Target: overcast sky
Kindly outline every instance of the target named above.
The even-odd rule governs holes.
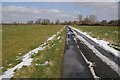
[[[119,0],[108,0],[112,2],[4,2],[2,3],[2,7],[0,7],[0,10],[2,10],[2,21],[5,22],[15,22],[13,21],[25,22],[29,20],[35,20],[39,18],[47,18],[53,21],[57,20],[58,18],[61,21],[68,20],[72,20],[70,21],[77,20],[77,16],[78,14],[82,14],[83,16],[90,15],[94,14],[95,15],[98,17],[98,20],[104,20],[102,19],[107,20],[118,19],[118,5],[117,1]],[[102,0],[105,1],[109,1],[107,0]],[[4,1],[8,1],[10,0],[6,0]],[[79,0],[75,0],[73,1],[77,1]],[[64,0],[67,1],[69,0]],[[56,0],[58,1],[60,0]],[[95,0],[91,0],[93,1]]]
[[[116,2],[120,1],[120,0],[0,0],[3,2]]]

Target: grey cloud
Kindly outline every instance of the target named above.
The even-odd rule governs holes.
[[[98,16],[99,20],[104,19],[117,19],[118,17],[118,3],[116,2],[82,2],[73,4],[74,5],[76,6],[76,5],[81,8],[82,7],[87,7],[91,9],[92,10],[91,13],[97,16]]]
[[[40,18],[45,18],[54,19],[55,20],[56,19],[69,17],[71,15],[64,13],[64,12],[57,9],[44,9],[32,8],[28,7],[30,8],[26,7],[18,6],[5,6],[7,7],[3,7],[2,12],[3,10],[3,17],[4,17],[3,21],[6,22],[10,22],[17,21],[23,19],[25,19],[23,21],[31,19],[31,20],[37,18],[35,19]]]

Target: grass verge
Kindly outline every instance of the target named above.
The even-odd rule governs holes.
[[[63,33],[62,33],[55,38],[54,40],[49,42],[46,49],[41,51],[39,51],[37,55],[33,56],[33,60],[34,58],[32,65],[31,65],[27,67],[25,67],[15,72],[17,73],[15,74],[14,78],[59,78],[61,77],[62,69],[63,60],[64,50],[65,42],[66,34],[66,30],[64,30]]]
[[[118,50],[120,50],[120,49],[119,35],[118,34],[120,33],[118,29],[118,26],[76,26],[76,28],[77,28],[83,31],[83,32],[87,32],[87,34],[91,35],[91,36],[100,40],[104,40],[109,42],[110,44],[109,45],[114,48]]]
[[[47,40],[47,38],[51,36],[61,29],[62,27],[63,29],[63,26],[57,25],[3,25],[2,28],[3,31],[2,32],[3,37],[2,40],[3,44],[2,45],[2,66],[5,67],[1,70],[4,72],[7,68],[10,68],[21,62],[20,58],[19,60],[15,60],[18,58],[16,57],[20,57],[22,56],[31,50],[37,47],[41,44],[46,40]]]

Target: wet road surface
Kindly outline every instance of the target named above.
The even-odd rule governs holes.
[[[68,28],[67,31],[66,46],[64,57],[63,70],[63,78],[93,78],[92,73],[89,68],[82,55],[81,56],[81,51],[87,59],[89,61],[93,63],[94,64],[93,67],[94,71],[96,75],[97,76],[101,78],[120,78],[118,74],[109,66],[105,63],[97,56],[96,56],[94,52],[80,40],[74,35],[72,30],[70,29],[72,28]],[[119,59],[115,57],[108,52],[101,48],[102,47],[97,46],[97,44],[85,36],[79,33],[78,34],[80,35],[87,41],[92,45],[94,45],[96,49],[98,49],[99,52],[105,56],[109,58],[119,65]],[[74,38],[76,38],[76,42],[75,40]]]
[[[77,48],[77,46],[73,38],[73,35],[71,33],[73,32],[69,31],[68,30],[66,41],[66,48],[64,58],[64,63],[63,74],[63,78],[93,78],[93,77],[89,69],[88,70],[88,66],[85,62],[85,61]]]

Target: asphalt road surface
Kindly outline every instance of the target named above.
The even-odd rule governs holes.
[[[104,62],[97,56],[95,54],[86,44],[76,37],[74,33],[73,34],[73,30],[69,27],[68,26],[67,30],[66,45],[64,57],[63,70],[63,78],[94,78],[98,77],[99,79],[104,78],[118,78],[116,79],[120,78],[119,74],[114,71],[116,70],[114,70],[108,65]],[[97,49],[101,54],[110,59],[114,62],[119,66],[120,66],[120,60],[114,56],[109,52],[108,52],[99,46],[93,41],[88,38],[84,35],[79,33],[80,32],[75,31],[78,35],[82,37],[89,43],[95,47],[95,49]],[[91,64],[93,65],[90,67],[86,61],[85,58],[89,61],[93,63]],[[92,66],[93,69],[92,71],[91,68]]]

